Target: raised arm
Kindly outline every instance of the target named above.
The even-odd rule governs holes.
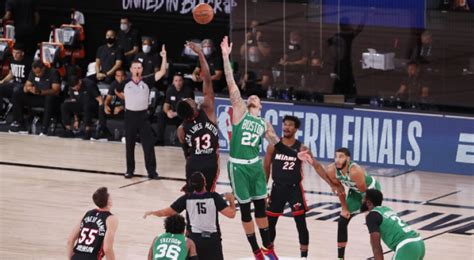
[[[279,136],[277,135],[272,125],[268,122],[266,122],[267,129],[265,133],[265,140],[266,138],[268,142],[273,145],[276,145],[280,140]]]
[[[203,76],[203,91],[204,99],[201,107],[205,112],[210,120],[215,123],[217,121],[214,109],[215,98],[209,66],[201,48],[193,42],[187,42],[187,46],[193,50],[194,52],[198,54],[201,69],[201,73]]]
[[[267,184],[269,179],[270,178],[271,172],[272,157],[274,152],[274,145],[270,144],[267,146],[266,153],[264,159],[264,168],[266,179]]]
[[[161,58],[162,56],[162,61],[161,65],[160,70],[155,73],[155,81],[159,81],[165,74],[166,76],[167,68],[167,54],[166,49],[164,44],[163,43],[162,48],[160,54]]]
[[[228,87],[229,95],[233,110],[232,123],[234,124],[238,124],[245,114],[247,109],[244,101],[241,96],[241,94],[235,81],[234,78],[229,56],[232,50],[232,43],[229,44],[227,35],[222,39],[221,45],[223,60],[223,64],[225,76]]]

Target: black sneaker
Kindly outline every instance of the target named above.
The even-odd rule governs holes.
[[[27,128],[23,125],[16,121],[14,121],[10,126],[9,132],[11,133],[15,133],[26,134],[28,133]]]
[[[125,173],[124,177],[127,179],[129,179],[133,177],[135,175],[132,173],[126,172],[128,173]]]
[[[156,173],[148,174],[148,178],[150,179],[154,179],[155,180],[159,179],[159,175],[155,172]]]
[[[92,132],[90,131],[85,131],[83,136],[82,139],[85,140],[90,140],[92,136]]]
[[[66,129],[61,136],[61,137],[66,138],[74,138],[75,136],[72,130],[68,129]]]
[[[102,129],[99,129],[98,134],[93,138],[98,140],[102,139],[106,139],[109,140],[113,137],[109,130],[106,128]]]

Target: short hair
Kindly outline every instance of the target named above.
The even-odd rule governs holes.
[[[131,21],[129,17],[127,16],[121,16],[120,20],[121,18],[121,20],[124,19],[125,19],[130,22]]]
[[[45,66],[41,60],[36,60],[38,61],[34,61],[32,64],[32,67],[33,69],[38,68],[42,69],[42,68],[46,67]]]
[[[17,42],[16,42],[13,47],[13,50],[16,50],[25,51],[25,47],[23,43]]]
[[[123,72],[121,73],[125,74],[125,70],[123,68],[119,68],[115,71],[114,75],[118,72]]]
[[[143,64],[140,60],[136,59],[135,59],[131,62],[131,66],[132,65],[136,63],[138,63],[143,66]]]
[[[184,233],[186,223],[184,217],[179,214],[176,214],[169,216],[165,219],[164,224],[165,230],[167,233],[176,234],[180,234]]]
[[[298,130],[299,128],[301,124],[301,123],[298,117],[293,116],[289,115],[285,115],[283,119],[283,122],[288,121],[293,121],[295,126]]]
[[[338,152],[342,153],[349,157],[351,157],[351,153],[349,149],[344,147],[340,147],[342,148],[339,148],[335,151]]]
[[[109,195],[108,191],[106,187],[99,187],[94,193],[92,197],[92,198],[94,202],[97,207],[102,208],[106,207],[108,203]]]
[[[71,87],[75,86],[79,83],[80,79],[77,75],[72,75],[68,77],[68,86]]]
[[[376,189],[369,189],[367,190],[366,191],[366,196],[367,200],[371,201],[374,205],[374,206],[378,206],[382,205],[383,197],[383,196],[382,192]]]
[[[177,76],[182,78],[184,81],[184,75],[182,73],[178,72],[174,74],[173,77],[173,78]]]
[[[199,192],[202,191],[205,185],[205,179],[204,175],[200,172],[194,172],[191,176],[190,183],[192,190],[195,191]]]
[[[194,114],[194,110],[193,109],[189,103],[183,100],[182,100],[177,103],[176,111],[179,117],[184,120],[192,118]]]

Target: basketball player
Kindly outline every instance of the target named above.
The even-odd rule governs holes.
[[[330,179],[336,186],[342,189],[344,184],[349,190],[347,195],[338,192],[338,196],[342,207],[341,215],[338,221],[337,248],[338,246],[338,259],[344,259],[345,249],[348,239],[347,227],[352,217],[361,211],[360,209],[364,195],[367,189],[376,189],[380,190],[380,185],[378,181],[367,173],[361,166],[351,160],[351,156],[350,151],[346,148],[338,148],[335,153],[335,162],[329,165],[328,166],[327,172]]]
[[[196,247],[194,243],[191,239],[185,237],[184,233],[186,224],[184,218],[179,213],[165,218],[164,225],[166,233],[160,235],[155,238],[149,250],[148,260],[167,260],[171,259],[182,260],[198,260],[198,257],[196,253]]]
[[[265,177],[262,161],[259,157],[259,151],[263,136],[268,140],[270,144],[281,146],[284,149],[292,150],[279,143],[279,139],[270,123],[264,121],[260,116],[262,106],[260,100],[257,96],[253,95],[249,97],[246,104],[242,97],[234,79],[229,56],[232,49],[232,43],[229,44],[227,36],[225,36],[221,44],[225,75],[229,91],[230,100],[232,105],[232,135],[230,145],[230,156],[228,164],[228,171],[233,191],[239,203],[241,211],[241,218],[244,230],[256,259],[264,259],[264,254],[270,259],[278,259],[274,251],[273,245],[270,239],[268,224],[268,220],[265,211],[265,199],[267,195]],[[255,210],[255,221],[259,229],[263,245],[262,250],[258,244],[255,236],[254,223],[251,216],[251,202],[253,202]]]
[[[381,238],[390,249],[396,251],[392,259],[395,260],[422,260],[425,254],[425,247],[424,242],[418,233],[413,230],[410,226],[398,217],[396,213],[391,208],[381,205],[383,200],[383,195],[379,190],[373,189],[367,189],[361,208],[361,212],[370,211],[366,216],[366,222],[370,235],[371,244],[375,260],[383,260],[384,258],[380,240]]]
[[[279,218],[282,214],[286,203],[288,202],[291,208],[299,236],[300,248],[302,259],[307,258],[309,241],[309,234],[306,223],[306,213],[307,209],[302,182],[303,178],[302,161],[297,158],[297,152],[306,151],[311,158],[313,158],[307,147],[296,139],[295,135],[300,126],[300,121],[297,117],[286,115],[283,120],[283,137],[280,142],[291,149],[292,151],[283,150],[275,147],[275,145],[269,144],[265,155],[264,166],[267,182],[271,173],[273,181],[272,188],[266,213],[269,222],[270,236],[270,240],[274,242],[276,234],[275,227]],[[334,191],[338,191],[336,187],[329,179],[325,170],[321,164],[315,160],[311,160],[311,164],[320,177],[328,183]]]
[[[67,244],[68,259],[75,260],[93,260],[102,259],[103,255],[108,260],[115,260],[115,254],[113,248],[114,239],[118,224],[118,220],[110,211],[112,205],[112,201],[106,187],[101,187],[95,191],[92,197],[95,204],[98,208],[89,210],[78,224],[73,229],[68,239]]]
[[[156,211],[150,211],[145,213],[144,218],[151,215],[160,217],[173,215],[186,210],[186,215],[188,222],[187,234],[195,243],[198,256],[202,259],[211,260],[223,260],[223,254],[218,214],[219,212],[229,218],[234,218],[236,213],[234,196],[230,193],[225,194],[225,198],[229,204],[216,192],[206,192],[206,188],[205,178],[202,173],[197,172],[192,174],[190,182],[193,192],[185,194],[179,198],[169,207]]]
[[[218,130],[214,108],[214,94],[211,77],[208,64],[201,48],[191,41],[185,45],[197,53],[200,61],[203,77],[203,89],[204,99],[199,109],[194,99],[189,98],[181,101],[177,104],[177,115],[183,119],[183,123],[179,126],[177,131],[179,140],[182,145],[186,161],[186,179],[188,183],[192,173],[197,172],[203,173],[206,179],[206,190],[212,192],[215,190],[215,186],[219,173],[218,138]],[[189,188],[184,190],[190,192]],[[189,187],[189,183],[185,186]]]

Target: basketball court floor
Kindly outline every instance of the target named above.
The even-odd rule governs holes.
[[[121,143],[61,139],[56,137],[41,137],[0,133],[0,259],[66,259],[66,238],[74,225],[79,222],[85,212],[94,207],[91,197],[93,192],[100,186],[108,186],[113,202],[112,212],[120,219],[115,242],[116,259],[145,259],[154,236],[163,232],[163,219],[154,217],[143,219],[143,213],[148,210],[154,210],[168,206],[183,193],[179,191],[184,183],[184,170],[185,162],[180,147],[155,147],[160,180],[147,180],[145,172],[141,145],[136,146],[137,177],[125,180],[122,175],[125,168],[125,146]],[[413,171],[396,177],[378,177],[386,199],[384,203],[399,212],[400,216],[423,236],[426,247],[426,259],[474,259],[474,177],[448,174]],[[306,198],[310,209],[307,219],[310,236],[309,259],[336,259],[337,216],[340,208],[336,197],[314,171],[305,166],[304,186],[306,190]],[[234,220],[220,217],[223,241],[225,259],[251,259],[250,250],[242,229],[239,212]],[[281,259],[297,259],[300,254],[296,229],[293,219],[289,215],[280,218],[277,227],[276,250]],[[367,259],[372,255],[367,230],[363,216],[359,215],[352,220],[349,226],[349,242],[346,252],[346,259]],[[231,191],[226,169],[227,155],[223,154],[221,158],[221,172],[216,190],[220,193]],[[390,259],[393,253],[387,252],[385,258]]]

